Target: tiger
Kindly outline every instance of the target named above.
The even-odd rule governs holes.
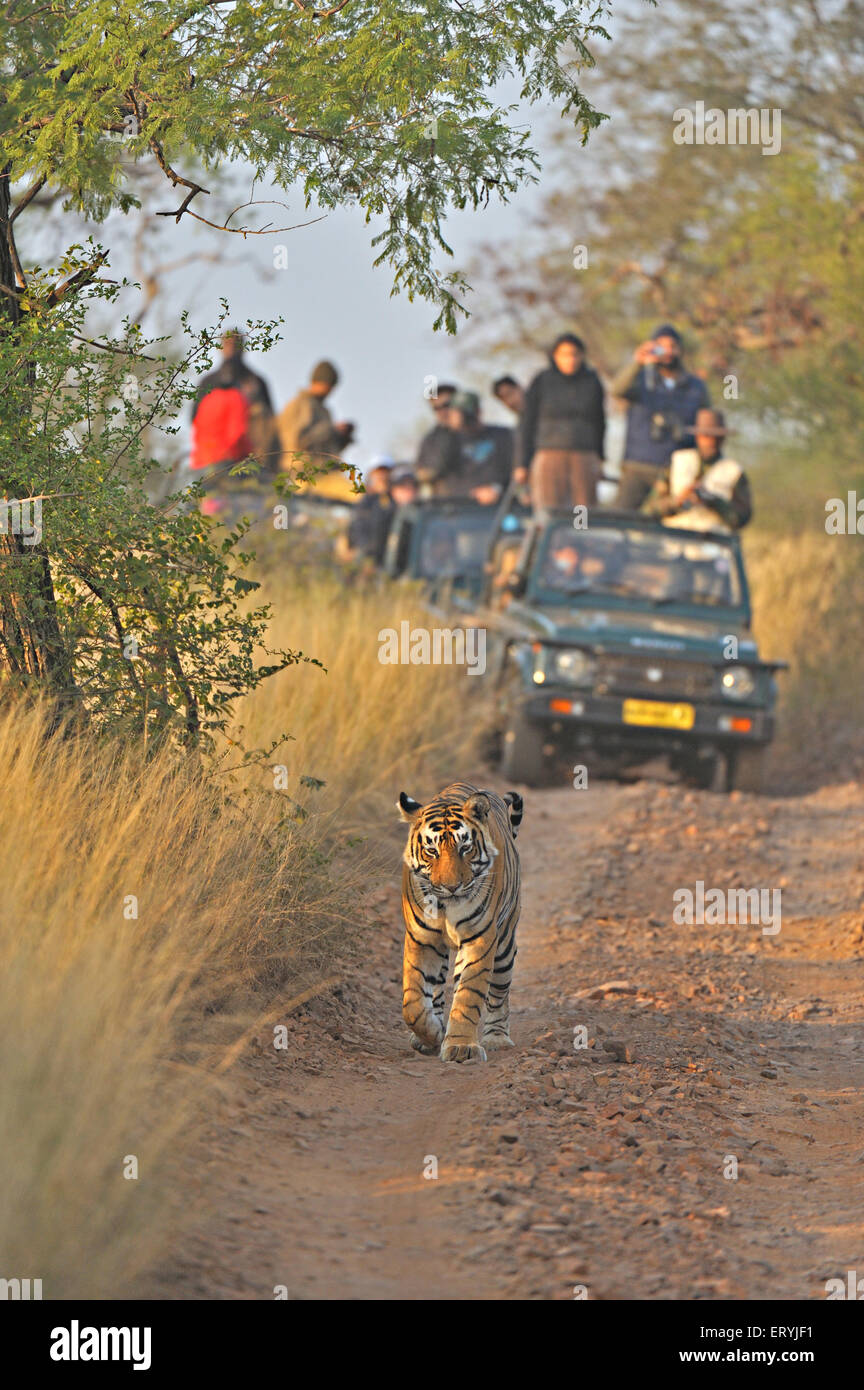
[[[487,1061],[487,1050],[513,1046],[509,1029],[511,980],[516,953],[515,932],[520,913],[521,871],[514,840],[524,812],[522,796],[512,790],[503,796],[456,781],[424,806],[401,791],[397,804],[401,819],[411,825],[403,860],[402,901],[406,929],[403,963],[403,1018],[412,1032],[412,1046],[421,1053],[438,1054],[444,1062]],[[444,991],[451,950],[455,951],[454,992],[446,1028],[444,1024]]]

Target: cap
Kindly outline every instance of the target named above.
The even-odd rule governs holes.
[[[450,407],[470,417],[478,417],[480,410],[480,401],[477,393],[468,391],[460,391],[455,394],[450,403]]]
[[[322,383],[332,387],[336,385],[339,379],[339,375],[337,369],[330,361],[322,360],[315,365],[312,371],[310,378],[310,383]]]
[[[392,486],[411,484],[416,484],[417,480],[415,474],[410,468],[403,466],[396,466],[393,470],[390,481]]]

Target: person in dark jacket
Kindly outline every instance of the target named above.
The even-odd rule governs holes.
[[[382,459],[369,468],[364,481],[366,491],[353,506],[347,534],[350,558],[378,566],[382,562],[394,510],[390,493],[391,461]]]
[[[654,484],[667,471],[673,451],[694,448],[693,425],[698,411],[711,405],[705,382],[683,368],[681,336],[671,324],[658,326],[653,338],[637,347],[632,363],[616,376],[611,385],[612,395],[628,403],[627,430],[617,505],[626,510],[637,510],[650,492]]]
[[[215,370],[204,377],[197,388],[191,411],[193,423],[203,398],[215,390],[238,389],[247,400],[249,412],[247,430],[251,454],[260,464],[261,476],[272,475],[278,470],[279,444],[271,396],[265,379],[251,370],[244,360],[244,336],[238,328],[231,328],[224,334],[221,345],[223,361]],[[227,456],[223,462],[233,462]]]
[[[425,435],[419,447],[415,469],[416,476],[425,496],[448,496],[458,492],[457,476],[460,464],[460,448],[456,432],[449,427],[450,406],[457,389],[456,385],[439,383],[435,397],[430,400],[436,421],[434,427]]]
[[[408,466],[398,465],[392,471],[389,482],[389,488],[390,496],[395,508],[409,505],[417,500],[418,496],[417,480],[412,470]]]
[[[597,373],[586,364],[584,342],[570,333],[559,336],[552,348],[549,366],[535,377],[527,391],[517,433],[515,482],[528,482],[534,511],[595,504],[596,486],[604,454],[605,420],[603,386]]]
[[[452,398],[449,416],[449,427],[456,432],[460,449],[459,468],[453,484],[462,495],[469,496],[484,505],[494,505],[510,482],[513,463],[513,432],[508,428],[484,423],[481,418],[479,397],[474,392],[459,392]]]

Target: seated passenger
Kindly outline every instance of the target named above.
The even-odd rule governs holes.
[[[579,546],[568,540],[551,549],[546,561],[544,578],[554,587],[571,588],[591,587],[596,580],[606,575],[607,563],[603,556]]]
[[[525,390],[512,375],[504,375],[494,381],[492,385],[492,394],[513,414],[518,418],[524,409],[525,401]]]
[[[380,565],[383,558],[393,512],[389,489],[391,464],[382,460],[372,466],[365,478],[366,492],[353,507],[347,534],[350,558]]]
[[[415,474],[407,467],[395,467],[392,472],[390,478],[390,497],[395,507],[408,506],[419,498],[419,490]]]
[[[749,481],[739,463],[722,456],[722,442],[727,434],[722,412],[706,408],[698,411],[694,427],[696,448],[675,451],[671,457],[668,478],[658,479],[642,507],[644,513],[658,518],[667,526],[704,531],[734,532],[746,524],[752,515]]]
[[[491,559],[487,567],[487,573],[491,572],[491,600],[494,606],[501,608],[506,607],[513,597],[511,582],[517,571],[523,547],[523,537],[511,535],[501,539],[495,545]]]

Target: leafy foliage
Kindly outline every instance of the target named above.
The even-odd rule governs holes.
[[[441,221],[447,206],[477,207],[494,193],[504,197],[532,176],[537,161],[526,132],[512,126],[512,109],[495,104],[494,88],[506,79],[517,79],[524,99],[556,101],[585,136],[602,119],[578,87],[574,72],[593,61],[589,43],[606,35],[601,23],[610,6],[603,0],[514,0],[498,5],[455,3],[450,0],[344,0],[320,11],[298,0],[260,0],[238,4],[223,0],[128,0],[118,9],[111,0],[66,0],[58,7],[35,0],[10,0],[9,21],[0,32],[0,67],[7,76],[0,104],[0,144],[14,180],[44,181],[68,189],[68,205],[96,219],[137,202],[120,157],[156,160],[172,184],[185,190],[182,215],[201,215],[202,187],[179,169],[186,155],[207,171],[241,159],[283,188],[298,184],[325,209],[352,202],[386,223],[376,238],[379,259],[394,267],[394,288],[427,297],[440,307],[438,323],[454,330],[460,278],[435,269],[435,253],[447,249]]]
[[[715,377],[738,376],[740,401],[774,431],[812,443],[830,437],[850,460],[856,458],[864,344],[858,307],[864,287],[864,187],[860,162],[864,147],[864,19],[860,6],[798,0],[685,3],[665,0],[656,15],[640,10],[621,25],[592,95],[616,112],[583,158],[573,161],[573,134],[559,135],[560,178],[518,245],[481,254],[468,270],[490,312],[479,311],[465,338],[467,351],[544,348],[557,330],[578,325],[600,370],[613,373],[658,321],[673,319],[689,333],[690,360]],[[767,157],[757,145],[684,145],[673,142],[673,113],[702,101],[706,108],[780,110],[783,148]],[[573,244],[587,247],[588,267],[574,269]]]
[[[227,534],[198,512],[191,497],[174,495],[154,506],[146,485],[157,465],[144,443],[160,431],[175,432],[172,420],[189,397],[188,377],[209,365],[213,333],[194,335],[183,318],[184,352],[169,359],[129,321],[115,339],[94,344],[82,332],[88,305],[94,298],[114,303],[120,287],[98,282],[46,312],[43,308],[48,283],[58,274],[73,275],[94,253],[80,248],[53,276],[33,275],[17,333],[0,336],[0,369],[4,398],[0,437],[3,481],[10,499],[41,499],[41,539],[0,565],[0,596],[36,620],[47,601],[38,560],[49,557],[64,672],[78,708],[93,724],[139,734],[155,745],[168,737],[185,744],[206,742],[227,725],[233,700],[303,654],[265,651],[268,606],[249,607],[248,596],[258,586],[242,573],[250,557],[242,549],[243,526]],[[250,326],[252,344],[266,348],[273,330],[261,323]],[[25,674],[14,648],[6,652],[12,669]]]
[[[462,277],[439,272],[435,258],[448,249],[441,224],[448,207],[477,207],[533,178],[537,160],[527,134],[493,95],[500,83],[517,81],[522,98],[556,100],[585,136],[601,119],[576,82],[609,7],[605,0],[510,0],[497,6],[446,0],[342,0],[319,10],[299,0],[89,0],[7,0],[0,38],[0,320],[0,484],[7,498],[42,498],[46,511],[45,537],[29,547],[20,537],[0,534],[0,672],[48,689],[66,704],[159,739],[170,731],[192,744],[224,727],[231,700],[297,654],[256,665],[267,609],[247,609],[241,531],[220,543],[194,508],[169,510],[149,504],[143,480],[156,466],[144,431],[158,430],[185,395],[182,380],[201,367],[206,342],[188,344],[178,361],[159,356],[145,368],[141,333],[128,320],[118,337],[95,347],[87,339],[83,308],[112,293],[98,276],[108,257],[97,249],[69,254],[57,282],[24,266],[17,247],[18,228],[41,194],[92,220],[137,209],[148,182],[133,171],[162,171],[169,205],[156,215],[195,218],[244,237],[266,230],[201,212],[222,169],[239,162],[284,189],[298,186],[323,209],[356,203],[381,225],[374,238],[378,262],[390,263],[396,290],[424,297],[438,306],[437,326],[455,330]],[[259,346],[268,346],[268,330],[258,324]],[[129,373],[140,396],[123,389]]]

